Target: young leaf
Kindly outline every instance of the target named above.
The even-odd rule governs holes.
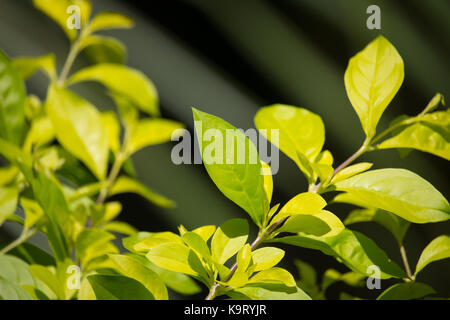
[[[399,89],[404,79],[404,69],[403,60],[393,45],[386,39],[382,36],[379,36],[360,52],[350,59],[344,78],[348,97],[352,105],[359,117],[364,131],[367,137],[373,137],[376,131],[376,127],[382,114]]]
[[[241,288],[235,289],[227,294],[231,296],[232,298],[240,300],[245,300],[249,299],[254,300],[312,300],[304,291],[297,287],[288,287],[284,285],[280,284],[248,284],[250,285]]]
[[[56,23],[61,27],[67,36],[71,41],[75,40],[77,33],[77,29],[71,28],[67,22],[70,14],[67,11],[68,7],[72,5],[76,5],[80,7],[81,21],[84,26],[89,18],[91,10],[91,5],[89,0],[33,0],[33,5],[38,9],[44,13]]]
[[[120,64],[124,64],[126,59],[126,48],[124,44],[116,38],[112,37],[103,36],[97,35],[90,35],[82,40],[80,47],[83,52],[93,64],[108,63]]]
[[[307,234],[324,237],[328,237],[336,235],[340,233],[345,227],[341,220],[337,216],[330,212],[325,210],[322,210],[314,214],[298,214],[290,217],[280,228],[276,230],[278,234],[279,233],[286,232],[297,233],[301,232]]]
[[[151,202],[161,207],[168,208],[173,208],[176,204],[171,200],[151,190],[147,187],[135,180],[131,178],[124,176],[120,176],[117,180],[112,187],[110,191],[110,196],[123,193],[134,193],[138,194],[146,199]]]
[[[376,300],[410,300],[419,299],[424,297],[428,295],[436,293],[435,290],[428,285],[423,283],[415,282],[410,282],[406,283],[398,283],[393,285],[384,291]]]
[[[134,24],[133,20],[126,16],[122,14],[114,12],[99,12],[92,20],[90,26],[90,30],[93,32],[100,30],[111,29],[127,29],[132,28]]]
[[[402,243],[405,235],[411,223],[407,221],[398,216],[384,210],[372,208],[368,208],[366,209],[356,209],[351,212],[347,217],[344,222],[345,225],[350,225],[356,223],[373,221],[378,223],[384,227],[392,233],[396,239],[398,243]]]
[[[15,188],[4,188],[0,187],[0,226],[2,225],[4,221],[14,214],[15,211],[17,206],[18,196],[18,190]]]
[[[151,262],[159,267],[176,272],[178,272],[194,276],[203,276],[205,272],[200,260],[194,252],[186,246],[181,244],[168,242],[155,246],[149,250],[146,256]]]
[[[292,106],[277,104],[260,109],[256,115],[254,121],[256,126],[264,136],[295,162],[303,172],[307,171],[303,161],[299,158],[299,154],[304,157],[310,162],[313,162],[322,149],[325,139],[325,131],[323,122],[319,116],[305,109]],[[274,140],[272,136],[272,130],[279,130],[279,142]]]
[[[444,221],[450,219],[450,206],[448,202],[439,191],[434,188],[431,184],[416,174],[404,169],[380,169],[362,173],[353,177],[337,183],[336,186],[337,190],[349,192],[353,197],[357,197],[359,202],[368,207],[376,207],[394,213],[407,220],[416,223],[423,223]]]
[[[416,149],[421,151],[430,153],[450,161],[450,131],[442,130],[438,127],[431,126],[424,123],[416,123],[410,126],[409,126],[393,137],[386,140],[376,147],[380,149],[399,148],[407,148]]]
[[[252,259],[252,255],[251,248],[249,244],[246,244],[245,246],[240,249],[237,255],[236,261],[237,265],[237,272],[245,272],[250,264],[250,263]]]
[[[41,69],[48,77],[51,81],[56,79],[55,58],[54,54],[48,54],[43,56],[33,57],[21,57],[15,58],[12,62],[13,66],[19,73],[22,79],[26,80],[30,77],[37,71]]]
[[[275,222],[287,217],[296,215],[301,214],[314,214],[318,212],[322,209],[327,205],[326,201],[319,195],[315,193],[309,192],[299,194],[290,200],[285,204],[279,212],[271,221]]]
[[[132,131],[129,146],[129,153],[131,154],[147,146],[154,145],[171,141],[172,134],[176,132],[183,132],[178,129],[182,129],[185,127],[183,125],[175,121],[164,119],[145,119],[138,122]]]
[[[212,225],[206,225],[208,226],[203,226],[193,230],[192,232],[193,232],[201,236],[206,243],[212,235],[213,235],[216,230],[216,226]]]
[[[202,237],[197,234],[193,232],[187,232],[182,235],[182,237],[183,241],[202,258],[203,258],[207,261],[211,261],[211,254],[209,249],[206,243],[202,238]]]
[[[110,90],[113,94],[124,98],[142,111],[154,116],[159,116],[158,95],[156,89],[151,81],[142,72],[122,65],[106,63],[102,63],[89,67],[83,69],[74,74],[69,80],[69,85],[76,83],[86,81],[97,81],[101,83]]]
[[[156,300],[168,300],[168,295],[167,290],[163,282],[159,276],[154,272],[148,268],[139,261],[132,257],[121,255],[115,254],[117,255],[111,255],[109,256],[115,264],[119,272],[125,276],[136,280],[143,285],[150,291]]]
[[[22,80],[6,55],[0,50],[0,83],[2,84],[0,87],[0,137],[5,139],[8,141],[18,145],[22,142],[25,128],[25,96],[26,98],[25,88]]]
[[[255,250],[251,253],[252,261],[251,271],[254,272],[270,269],[276,265],[281,261],[285,254],[284,250],[274,247],[265,247]]]
[[[273,268],[265,270],[259,272],[250,279],[248,283],[281,283],[289,287],[295,287],[296,283],[293,277],[287,270],[280,268]]]
[[[212,239],[211,246],[212,256],[213,260],[220,264],[223,264],[240,250],[244,246],[246,242],[248,237],[249,227],[247,221],[243,219],[232,219],[227,221],[218,228],[215,233]]]
[[[98,257],[100,257],[109,253],[116,253],[119,251],[109,243],[109,242],[115,238],[112,234],[106,231],[100,229],[94,228],[83,230],[78,236],[75,244],[77,257],[81,262],[82,265],[85,266],[92,260]]]
[[[264,181],[264,188],[267,198],[269,206],[270,205],[272,197],[273,191],[273,179],[271,169],[269,165],[263,161],[261,161],[262,169],[263,169]]]
[[[450,235],[441,235],[429,243],[423,251],[421,255],[417,264],[415,273],[416,275],[425,267],[432,262],[445,259],[450,258]]]
[[[364,284],[365,275],[360,273],[352,272],[348,272],[343,274],[333,269],[329,269],[325,271],[323,277],[322,284],[321,288],[323,292],[327,290],[328,287],[337,282],[341,281],[351,286],[356,287],[362,287]]]
[[[106,129],[102,124],[101,118],[99,113],[95,107],[85,100],[72,92],[52,85],[50,86],[47,98],[46,109],[49,116],[55,129],[56,136],[61,145],[85,163],[88,168],[94,173],[99,180],[103,180],[106,175],[108,155],[108,134]]]
[[[209,114],[193,109],[194,119],[196,123],[196,131],[204,164],[209,175],[220,191],[228,198],[244,209],[258,226],[262,226],[263,217],[269,210],[266,193],[264,189],[264,177],[262,174],[262,168],[256,148],[252,142],[240,131],[230,124],[219,118]],[[214,147],[215,159],[209,159],[207,151]],[[208,144],[206,136],[213,131],[214,137],[210,137],[213,141]]]
[[[121,221],[114,221],[106,223],[103,227],[103,229],[112,232],[120,233],[126,235],[132,235],[138,232],[136,228],[135,228],[129,224]]]
[[[154,297],[142,284],[135,280],[127,277],[114,275],[99,275],[91,275],[87,277],[98,300],[154,300]]]
[[[373,165],[374,164],[366,162],[362,162],[352,165],[351,165],[338,172],[333,178],[330,183],[333,184],[351,177],[357,174],[361,173],[370,169]]]
[[[294,236],[283,237],[270,240],[272,242],[279,242],[298,246],[322,251],[325,254],[333,256],[343,263],[352,270],[368,276],[374,276],[370,271],[369,266],[376,265],[381,269],[380,279],[387,279],[393,277],[401,278],[406,276],[404,271],[394,262],[389,259],[384,251],[377,246],[373,241],[360,233],[345,229],[337,235],[330,237],[319,237],[311,235],[301,234]]]
[[[120,124],[116,114],[112,111],[106,111],[99,114],[104,128],[106,128],[108,139],[109,149],[115,153],[119,151],[120,145]]]

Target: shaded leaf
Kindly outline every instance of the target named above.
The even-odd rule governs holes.
[[[154,300],[154,296],[140,283],[133,279],[122,276],[110,275],[91,275],[87,277],[98,300]]]

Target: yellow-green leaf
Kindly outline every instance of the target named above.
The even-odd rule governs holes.
[[[259,272],[251,278],[250,277],[249,283],[281,283],[289,287],[295,287],[296,283],[293,277],[287,270],[280,268],[273,268],[265,270]]]
[[[373,165],[372,163],[365,162],[361,162],[347,167],[340,171],[335,175],[331,181],[331,184],[333,184],[346,179],[359,173],[369,170]]]
[[[445,259],[450,258],[450,235],[441,235],[429,243],[423,251],[421,255],[417,264],[415,274],[417,274],[426,266],[432,262]]]
[[[103,180],[106,175],[108,156],[108,133],[101,120],[100,114],[96,108],[87,101],[70,91],[53,85],[49,88],[46,105],[46,109],[55,130],[56,136],[61,145],[77,157],[95,174],[98,179]]]
[[[118,152],[120,147],[120,139],[119,141],[120,133],[120,124],[116,114],[112,111],[105,111],[100,114],[100,117],[104,128],[106,128],[108,139],[109,148],[114,152]]]
[[[315,193],[309,192],[305,192],[299,194],[293,198],[285,205],[282,208],[279,212],[271,221],[275,222],[287,217],[299,214],[314,214],[318,212],[322,209],[327,205],[326,201],[319,195]]]
[[[32,76],[36,71],[40,69],[48,76],[50,80],[56,80],[55,58],[54,54],[48,54],[43,56],[33,57],[18,57],[13,60],[12,63],[14,67],[19,73],[23,80],[25,80]]]
[[[13,215],[17,206],[18,198],[18,192],[17,188],[0,188],[0,227],[6,219],[8,219],[9,216]]]
[[[223,264],[240,250],[245,244],[247,240],[248,236],[249,227],[247,221],[243,219],[232,219],[227,221],[218,228],[213,236],[211,244],[211,248],[213,260],[220,264]]]
[[[350,59],[344,78],[348,97],[352,105],[359,117],[364,131],[367,137],[371,137],[375,135],[377,125],[382,114],[399,89],[404,79],[404,69],[403,60],[393,45],[386,39],[382,36],[378,36],[360,52]]]
[[[277,265],[281,261],[284,256],[285,252],[281,249],[274,247],[264,247],[259,249],[255,250],[251,253],[252,261],[251,271],[254,272],[269,269]]]
[[[93,32],[100,30],[111,29],[127,29],[132,28],[134,24],[133,20],[126,16],[122,14],[114,12],[99,12],[92,20],[90,26],[90,30]]]
[[[116,38],[112,37],[103,36],[97,35],[91,35],[84,38],[81,43],[80,48],[87,56],[91,62],[95,64],[104,63],[112,63],[121,64],[125,63],[126,57],[126,48],[124,44]]]

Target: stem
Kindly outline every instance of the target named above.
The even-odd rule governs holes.
[[[287,218],[282,218],[271,225],[266,231],[261,233],[251,244],[250,246],[252,251],[256,248],[263,242],[277,229],[282,225]],[[212,286],[205,300],[212,300],[216,297],[217,291],[221,284],[216,282]],[[226,282],[230,280],[236,271],[237,269],[237,262],[235,262],[231,268],[229,273],[223,282]]]
[[[27,230],[22,233],[19,237],[8,245],[3,248],[0,252],[0,254],[5,254],[10,251],[16,247],[20,245],[31,237],[31,236],[35,234],[37,230],[35,229],[30,229],[32,230]]]
[[[414,280],[414,276],[412,275],[410,267],[408,261],[405,249],[403,245],[404,244],[400,244],[400,251],[404,266],[409,279]]]
[[[58,85],[59,87],[63,87],[65,83],[66,79],[75,60],[79,52],[80,48],[80,43],[79,38],[77,41],[72,44],[68,55],[61,72],[60,76],[58,80]]]
[[[371,142],[370,138],[366,138],[364,142],[360,148],[353,154],[336,168],[328,179],[327,181],[330,181],[337,173],[341,171],[349,165],[367,151],[370,146]],[[322,185],[322,181],[319,182],[319,183],[310,188],[310,192],[312,192],[317,193]]]
[[[119,153],[116,158],[114,162],[113,166],[107,179],[106,182],[102,188],[96,202],[98,204],[103,204],[108,196],[109,191],[116,179],[120,172],[120,170],[126,158],[123,154],[124,153]]]

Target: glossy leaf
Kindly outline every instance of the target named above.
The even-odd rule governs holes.
[[[398,283],[393,285],[383,292],[376,300],[410,300],[419,299],[429,295],[435,293],[435,290],[428,285],[423,283],[415,282],[410,282],[406,283]]]
[[[84,38],[81,44],[81,49],[91,62],[95,64],[106,63],[110,63],[121,64],[125,63],[126,57],[126,48],[124,44],[116,38],[104,36],[95,35],[91,35]]]
[[[99,12],[92,20],[90,26],[90,30],[93,32],[100,30],[111,29],[127,29],[132,28],[134,24],[133,20],[126,16],[122,14],[114,12]]]
[[[300,214],[304,214],[309,215],[317,213],[327,205],[326,201],[319,195],[315,193],[309,192],[299,194],[290,200],[285,204],[279,212],[271,221],[275,222],[287,217],[296,215]]]
[[[293,277],[287,270],[280,268],[270,268],[272,269],[267,269],[259,272],[252,277],[249,281],[249,283],[281,283],[289,287],[295,287],[296,283]]]
[[[382,36],[378,36],[360,52],[350,59],[344,78],[348,97],[352,105],[359,117],[364,131],[367,137],[371,137],[375,135],[377,125],[384,111],[399,89],[404,79],[404,67],[402,59],[393,45],[386,39]]]
[[[265,137],[279,148],[282,152],[295,161],[302,171],[309,171],[305,168],[304,161],[299,158],[299,154],[305,157],[307,161],[312,162],[320,152],[323,146],[325,139],[325,131],[323,122],[319,116],[305,109],[293,106],[277,104],[260,109],[256,115],[254,121],[256,126]],[[273,139],[271,130],[279,130],[279,143]]]
[[[254,145],[245,135],[230,124],[219,118],[209,114],[193,109],[194,119],[196,122],[196,132],[204,165],[210,177],[221,192],[228,198],[244,209],[258,226],[262,226],[264,215],[269,211],[269,206],[264,188],[264,177],[262,174],[262,168],[256,148]],[[208,139],[206,136],[210,133],[214,133],[214,138]],[[214,159],[210,154],[214,150]],[[233,135],[230,142],[230,133],[234,134]]]
[[[384,210],[378,209],[370,208],[368,209],[357,209],[352,211],[347,217],[344,222],[345,225],[350,225],[355,223],[366,222],[377,222],[388,230],[393,234],[396,239],[398,243],[402,243],[405,235],[411,223],[407,221],[398,216]]]
[[[134,193],[138,194],[146,199],[151,202],[161,207],[168,208],[172,208],[176,205],[173,201],[153,191],[147,187],[135,180],[131,178],[124,176],[120,176],[117,180],[112,187],[110,191],[110,195],[114,195],[124,193]]]
[[[13,66],[19,73],[22,79],[26,80],[33,75],[36,71],[41,70],[47,75],[50,80],[56,80],[55,58],[54,54],[45,55],[36,57],[21,57],[15,58],[12,62]]]
[[[357,174],[361,173],[370,169],[373,165],[374,164],[366,162],[362,162],[360,163],[354,164],[347,167],[340,171],[332,178],[331,183],[332,184],[333,184],[351,177]]]
[[[114,152],[118,152],[120,147],[120,124],[118,119],[116,115],[113,111],[106,111],[99,114],[104,128],[106,128],[109,146],[110,150]]]
[[[343,229],[338,235],[324,238],[311,235],[302,234],[280,238],[276,238],[270,241],[284,243],[312,249],[319,250],[328,255],[334,256],[352,270],[368,276],[373,276],[368,267],[376,264],[381,270],[380,279],[387,279],[393,277],[406,277],[404,271],[394,262],[389,259],[384,251],[377,246],[373,241],[360,233],[346,229]]]
[[[147,288],[152,294],[156,300],[168,300],[168,295],[167,290],[163,282],[159,276],[153,271],[148,268],[139,261],[130,256],[118,255],[110,255],[110,257],[113,261],[117,267],[118,271],[125,276],[136,280]]]
[[[450,161],[450,131],[439,130],[438,128],[421,123],[416,123],[410,126],[409,126],[393,137],[382,142],[382,143],[376,147],[380,149],[399,148],[408,148],[415,149],[433,154]]]
[[[197,228],[192,231],[193,232],[201,236],[202,238],[205,242],[209,240],[210,237],[214,234],[216,230],[216,226],[212,225],[206,225],[208,226],[204,226]]]
[[[171,141],[172,134],[182,131],[175,131],[185,127],[180,123],[175,121],[164,119],[145,119],[138,122],[132,131],[129,146],[129,154],[133,153],[144,147],[154,145]]]
[[[274,247],[263,247],[255,250],[251,253],[252,261],[251,271],[253,272],[265,270],[272,268],[280,262],[286,253],[281,249]]]
[[[98,179],[103,180],[106,174],[108,155],[108,134],[106,129],[102,124],[100,114],[95,107],[85,100],[69,90],[58,88],[53,85],[49,88],[47,99],[46,109],[55,130],[56,136],[61,145],[77,157],[95,174]]]
[[[212,256],[213,260],[220,264],[223,264],[240,250],[244,246],[246,242],[248,237],[249,227],[247,221],[243,219],[232,219],[227,221],[219,227],[217,229],[213,237],[211,242],[211,246]]]
[[[10,217],[12,215],[13,215],[16,209],[18,200],[18,190],[15,188],[0,188],[0,226],[2,225],[4,221]]]
[[[135,280],[127,277],[114,275],[91,275],[87,277],[98,300],[154,300],[154,297],[142,284]]]
[[[450,258],[450,235],[441,235],[430,242],[422,252],[418,262],[416,268],[415,274],[417,274],[425,267],[432,262],[445,259]]]
[[[250,264],[252,259],[252,253],[251,248],[249,244],[247,244],[241,248],[238,253],[236,258],[237,268],[236,272],[245,272]]]
[[[87,228],[80,233],[77,238],[75,246],[76,246],[76,250],[77,258],[81,260],[81,264],[85,266],[92,260],[110,253],[118,253],[118,250],[109,243],[109,242],[115,238],[112,234],[106,231],[100,229],[92,228]]]
[[[24,84],[19,74],[12,65],[8,57],[0,50],[0,137],[17,145],[21,144],[25,128],[25,98],[26,96]]]
[[[118,64],[103,63],[88,67],[83,69],[74,74],[69,80],[69,84],[72,84],[85,81],[97,81],[101,83],[111,91],[114,95],[118,95],[130,102],[142,111],[154,116],[159,116],[158,97],[156,89],[151,81],[140,71]]]
[[[206,243],[202,238],[201,236],[193,232],[187,232],[182,235],[182,237],[183,241],[193,250],[199,255],[199,257],[206,259],[206,261],[210,261],[211,257],[210,249],[209,248]]]
[[[229,293],[228,293],[232,298],[240,300],[248,299],[255,300],[312,300],[304,291],[297,287],[288,287],[284,285],[276,284],[248,284],[250,285],[240,288],[236,289]]]
[[[351,193],[353,197],[357,197],[359,201],[369,207],[374,207],[394,213],[407,220],[416,223],[423,223],[444,221],[450,219],[450,206],[448,202],[439,191],[434,188],[431,184],[416,174],[404,169],[381,169],[362,173],[336,184],[337,190],[344,191]]]

